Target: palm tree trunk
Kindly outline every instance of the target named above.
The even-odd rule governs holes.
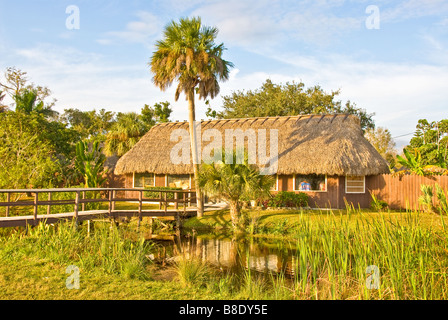
[[[195,120],[195,116],[194,93],[194,88],[188,95],[189,122],[190,137],[193,162],[194,178],[196,194],[197,204],[197,217],[202,217],[204,212],[203,207],[203,200],[202,193],[199,187],[199,178],[198,180],[199,167],[197,142],[196,129],[194,124]]]
[[[230,215],[231,217],[233,230],[236,231],[240,228],[240,220],[239,222],[240,214],[240,207],[238,202],[237,201],[233,201],[229,203],[230,207]]]

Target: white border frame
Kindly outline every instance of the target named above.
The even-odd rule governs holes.
[[[328,192],[328,186],[327,179],[327,175],[325,175],[325,190],[300,190],[296,189],[296,174],[294,174],[293,177],[293,191],[306,192],[317,192],[321,193]]]
[[[135,172],[133,172],[132,181],[132,188],[142,188],[140,187],[135,187]],[[155,188],[156,177],[155,173],[153,173],[153,177],[154,177],[153,181],[153,185]],[[143,187],[144,189],[144,186]]]
[[[346,174],[345,179],[345,193],[348,194],[365,194],[366,188],[366,176],[362,176],[363,178],[363,192],[348,192],[347,189],[347,177],[348,177]],[[357,177],[359,177],[358,175]]]

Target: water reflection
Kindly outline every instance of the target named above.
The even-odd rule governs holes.
[[[233,237],[223,234],[208,234],[202,235],[189,233],[181,234],[179,233],[175,235],[149,235],[149,238],[156,243],[158,248],[155,259],[164,262],[178,259],[183,256],[188,259],[200,259],[215,266],[235,272],[241,272],[243,268],[263,272],[273,272],[277,273],[282,272],[287,275],[293,275],[296,251],[292,244],[284,241],[266,240],[250,237],[231,238]]]

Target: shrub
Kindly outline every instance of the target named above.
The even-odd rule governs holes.
[[[303,207],[308,206],[308,195],[305,193],[301,192],[299,193],[283,191],[279,191],[273,198],[268,201],[268,205],[271,207]]]
[[[145,187],[146,190],[149,190],[144,192],[144,196],[148,198],[155,199],[159,199],[160,197],[160,190],[182,190],[181,188],[167,187]],[[167,199],[174,199],[174,192],[168,192],[166,193]],[[164,197],[163,193],[162,195],[162,199]],[[158,190],[156,191],[150,191],[152,190]]]
[[[421,190],[423,194],[423,195],[419,197],[419,203],[424,207],[424,211],[429,213],[433,213],[435,208],[433,202],[433,187],[428,185],[421,185]]]
[[[438,209],[440,214],[448,214],[448,197],[447,192],[442,189],[437,183],[435,186],[436,195],[438,200]]]
[[[421,190],[423,195],[419,197],[419,202],[423,206],[425,211],[432,213],[437,212],[440,214],[448,214],[448,203],[447,194],[437,183],[435,186],[435,194],[438,201],[435,205],[433,201],[434,191],[434,187],[427,185],[421,185]]]
[[[383,200],[379,200],[372,192],[371,194],[372,200],[370,204],[370,208],[375,211],[383,211],[383,210],[388,208],[388,204],[387,202]]]
[[[193,259],[187,259],[183,257],[176,263],[175,268],[178,278],[179,282],[185,287],[201,286],[205,284],[211,275],[211,271],[203,261]]]

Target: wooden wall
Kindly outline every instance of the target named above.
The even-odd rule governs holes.
[[[338,208],[340,204],[340,197],[338,197],[341,188],[339,183],[340,178],[336,176],[327,176],[327,191],[307,191],[306,193],[309,197],[309,206],[316,208]],[[278,175],[278,191],[293,191],[297,193],[304,191],[294,191],[294,175]]]
[[[444,176],[424,177],[412,175],[406,175],[401,177],[388,175],[366,176],[366,190],[364,194],[347,194],[345,191],[345,177],[339,176],[327,176],[327,192],[306,192],[309,197],[309,206],[317,208],[345,208],[347,203],[355,207],[368,208],[372,200],[370,191],[381,200],[385,200],[392,209],[421,209],[417,199],[423,194],[420,189],[422,184],[433,185],[437,183],[446,190],[448,190],[448,176]],[[278,178],[278,191],[293,191],[293,186],[294,180],[292,175],[280,175]],[[132,174],[128,174],[123,177],[117,178],[118,183],[113,186],[120,187],[133,188],[133,178]],[[156,175],[156,186],[165,186],[166,182],[165,175]],[[127,191],[127,197],[138,197],[137,193],[131,191]]]
[[[388,174],[386,175],[380,175],[371,177],[369,184],[369,188],[378,198],[387,202],[392,209],[408,209],[415,210],[422,209],[419,203],[418,199],[422,194],[421,189],[421,185],[429,185],[434,186],[437,182],[446,192],[448,189],[448,176],[438,176],[426,177],[414,175],[405,175],[401,177]],[[434,195],[434,201],[436,201],[436,197]]]

